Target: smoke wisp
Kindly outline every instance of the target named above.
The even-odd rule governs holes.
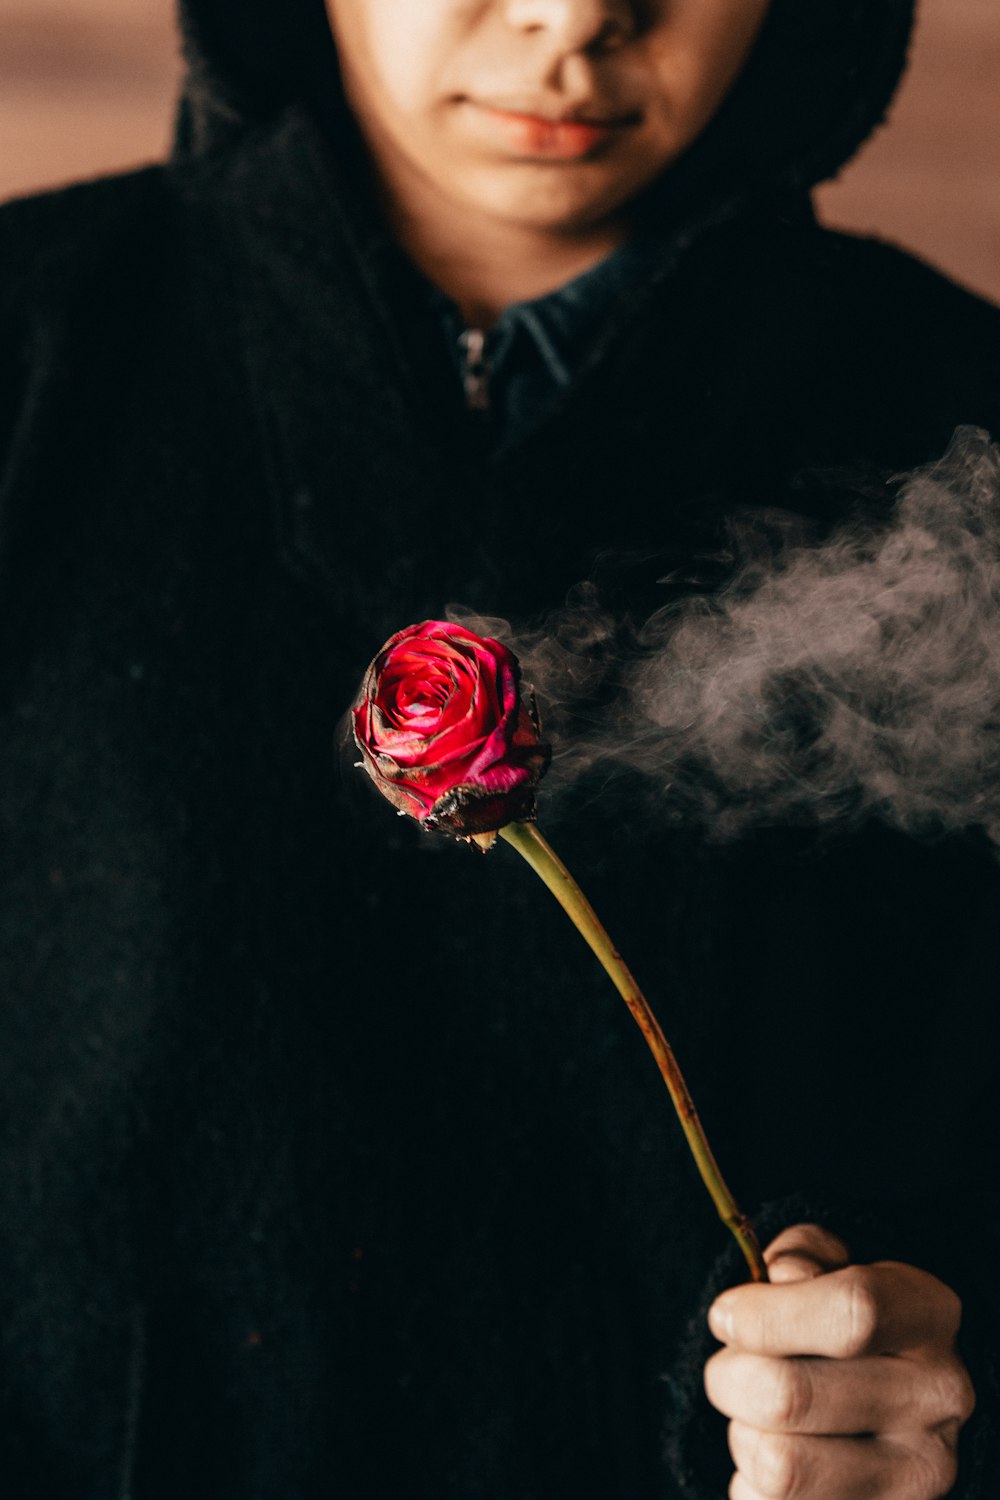
[[[902,479],[893,516],[883,525],[843,529],[819,545],[791,544],[745,561],[722,591],[665,608],[631,631],[601,608],[585,585],[540,630],[519,632],[503,621],[485,620],[455,606],[451,617],[512,644],[538,697],[554,749],[553,790],[596,765],[639,771],[665,814],[704,821],[715,835],[728,837],[752,826],[881,817],[900,829],[923,833],[979,826],[1000,843],[1000,451],[979,429],[963,428],[939,462]]]

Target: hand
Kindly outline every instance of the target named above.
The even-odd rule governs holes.
[[[729,1445],[737,1470],[730,1487],[730,1500],[936,1500],[947,1495],[956,1481],[958,1433],[976,1403],[970,1379],[955,1350],[962,1306],[957,1295],[933,1276],[910,1266],[888,1261],[866,1266],[850,1265],[848,1251],[836,1237],[814,1225],[799,1225],[782,1233],[765,1252],[772,1284],[750,1284],[725,1291],[708,1314],[711,1331],[726,1346],[708,1361],[704,1378],[711,1403],[730,1420]]]

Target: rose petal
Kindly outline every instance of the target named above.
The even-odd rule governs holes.
[[[426,621],[394,635],[370,665],[352,719],[365,768],[390,802],[420,819],[465,836],[463,830],[488,831],[515,817],[531,816],[535,787],[547,764],[550,751],[541,741],[535,719],[520,698],[516,658],[503,644],[445,622]]]

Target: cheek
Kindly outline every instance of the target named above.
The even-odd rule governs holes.
[[[657,80],[656,94],[661,104],[656,116],[661,129],[670,129],[681,149],[691,143],[718,110],[746,64],[770,6],[769,0],[688,0],[680,0],[668,22],[650,42],[649,61]]]
[[[331,22],[348,91],[357,108],[385,124],[392,120],[418,123],[446,85],[448,71],[461,37],[460,6],[429,0],[327,0]]]

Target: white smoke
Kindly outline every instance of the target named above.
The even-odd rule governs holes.
[[[721,593],[660,610],[623,644],[623,624],[599,609],[585,587],[539,631],[519,633],[505,622],[452,611],[467,626],[511,642],[535,688],[553,745],[556,784],[598,763],[640,771],[672,816],[705,818],[723,836],[753,825],[880,816],[901,829],[922,832],[980,826],[1000,842],[1000,450],[978,429],[963,428],[939,462],[902,479],[894,514],[884,526],[843,529],[820,545],[791,544],[745,563]]]

